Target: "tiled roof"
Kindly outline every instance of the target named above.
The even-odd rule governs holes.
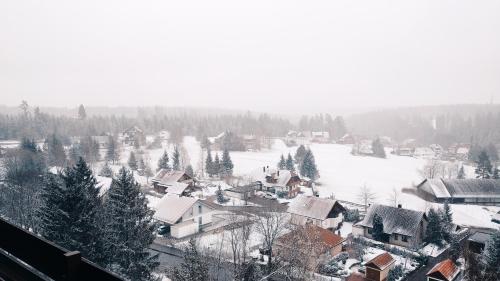
[[[306,230],[307,236],[311,239],[318,239],[320,240],[313,243],[322,242],[326,246],[330,247],[334,247],[340,244],[345,241],[345,238],[335,234],[331,231],[314,225],[309,224],[299,228],[281,236],[279,239],[280,243],[288,243],[291,241],[295,241],[296,236],[301,235],[297,232]]]
[[[430,276],[443,277],[445,280],[450,281],[452,280],[459,274],[460,270],[454,263],[452,260],[448,259],[445,260],[435,265],[427,274],[427,276]]]
[[[366,263],[365,266],[374,267],[380,270],[383,270],[388,266],[395,262],[394,258],[388,253],[386,252],[377,256],[371,260]]]
[[[384,233],[389,234],[395,233],[412,237],[416,234],[420,223],[425,214],[423,212],[401,208],[375,204],[374,204],[368,208],[367,213],[363,220],[363,221],[356,223],[356,225],[367,227],[373,227],[373,217],[377,214],[382,218],[384,229]]]
[[[359,273],[353,273],[349,275],[346,279],[346,281],[366,281],[369,280],[365,278],[363,274]]]

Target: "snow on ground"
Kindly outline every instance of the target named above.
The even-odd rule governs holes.
[[[448,248],[449,248],[449,245],[441,247],[438,246],[434,244],[430,243],[431,244],[428,244],[424,247],[421,249],[422,253],[423,253],[428,256],[435,257],[439,256],[442,253]]]
[[[390,253],[393,258],[394,258],[396,262],[395,265],[401,265],[403,268],[404,273],[408,273],[414,270],[415,270],[418,265],[416,261],[413,259],[409,257],[404,257]],[[377,256],[385,252],[384,250],[377,248],[371,247],[367,247],[365,253],[363,257],[364,263],[365,263],[371,260]]]
[[[340,229],[340,236],[345,238],[350,234],[352,233],[352,227],[353,223],[349,222],[344,222],[343,221],[342,226]]]

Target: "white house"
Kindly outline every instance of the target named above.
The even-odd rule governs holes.
[[[153,217],[156,220],[170,226],[170,233],[173,238],[182,238],[197,233],[212,223],[212,215],[215,208],[201,200],[190,197],[179,197],[166,195],[155,205],[155,213]]]

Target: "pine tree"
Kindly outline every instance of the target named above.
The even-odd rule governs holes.
[[[461,249],[459,237],[456,235],[452,235],[451,238],[449,251],[449,255],[451,259],[455,262],[460,258],[461,253]]]
[[[139,156],[139,158],[137,162],[138,166],[137,164],[137,170],[140,171],[141,175],[143,175],[144,170],[146,166],[146,165],[142,156]]]
[[[99,173],[100,176],[107,177],[113,177],[113,172],[107,160],[101,169]]]
[[[78,144],[73,144],[70,148],[68,155],[71,165],[76,165],[80,157],[83,157],[80,147]]]
[[[147,182],[148,184],[149,182],[149,178],[153,176],[154,176],[151,166],[150,167],[149,162],[146,162],[144,168],[143,173],[146,178]]]
[[[459,170],[457,177],[457,179],[465,179],[465,173],[463,165],[462,165]]]
[[[87,116],[86,111],[83,105],[84,104],[80,104],[79,108],[78,109],[78,117],[81,121],[82,120],[86,119]]]
[[[433,208],[432,207],[429,211],[428,216],[428,223],[426,231],[426,238],[425,240],[430,243],[433,243],[441,247],[443,240],[442,224],[441,217],[437,211]]]
[[[386,155],[384,147],[382,143],[379,138],[376,138],[372,143],[372,147],[373,155],[380,158],[386,158]]]
[[[113,136],[109,136],[106,154],[106,159],[107,161],[111,161],[114,165],[116,160],[117,162],[119,159],[119,155],[117,149],[117,143],[114,137]]]
[[[493,167],[493,172],[492,179],[500,179],[500,175],[499,174],[500,172],[498,166],[495,165],[494,169]]]
[[[452,212],[449,204],[448,201],[445,201],[443,209],[441,212],[441,227],[443,235],[443,239],[448,242],[450,242],[452,238],[452,231],[453,223]]]
[[[181,265],[173,268],[173,281],[209,281],[208,270],[208,266],[204,259],[198,251],[196,245],[195,241],[192,237],[189,241],[188,247],[184,250],[184,254],[183,261]]]
[[[224,149],[222,157],[222,163],[221,161],[222,171],[222,175],[223,177],[232,176],[234,166],[230,157],[229,151],[226,149]]]
[[[61,175],[48,175],[43,188],[43,205],[40,212],[42,220],[41,234],[46,238],[69,250],[73,250],[80,251],[84,257],[98,263],[102,262],[102,255],[104,252],[102,246],[101,235],[98,220],[98,215],[101,208],[101,204],[97,182],[90,169],[81,157],[75,167],[67,167]]]
[[[147,199],[144,194],[140,191],[140,185],[135,181],[133,173],[122,167],[119,172],[118,176],[114,179],[108,192],[104,206],[105,219],[104,234],[106,261],[109,268],[131,280],[153,280],[152,272],[159,264],[157,261],[157,256],[152,256],[148,248],[153,241],[155,237],[154,233],[156,226],[153,222],[153,212],[147,207]]]
[[[286,160],[285,168],[290,171],[294,171],[295,169],[294,162],[292,157],[290,153],[289,152]]]
[[[309,178],[312,182],[314,182],[318,176],[318,171],[316,166],[314,157],[311,150],[307,150],[302,163],[300,166],[300,174],[304,177],[305,177]]]
[[[492,166],[488,156],[485,150],[482,150],[480,154],[479,153],[478,161],[476,161],[477,166],[475,170],[476,176],[476,178],[484,179],[488,179],[491,178],[492,174]]]
[[[47,138],[46,143],[47,152],[48,160],[48,164],[51,166],[55,166],[62,167],[66,164],[67,158],[66,160],[66,156],[62,142],[57,138],[55,134],[52,134],[51,136]]]
[[[220,160],[218,153],[216,153],[215,156],[213,164],[213,171],[214,175],[220,176],[222,169],[222,168]]]
[[[161,157],[158,162],[157,172],[161,170],[161,169],[165,169],[170,171],[171,170],[169,164],[169,157],[167,151],[164,151],[163,155]]]
[[[281,154],[280,160],[277,165],[278,169],[282,170],[286,169],[286,161],[283,154]]]
[[[216,198],[218,203],[221,204],[225,202],[226,201],[224,197],[223,190],[222,192],[221,188],[219,184],[217,191],[216,192]]]
[[[138,163],[136,159],[135,155],[133,151],[131,151],[130,154],[129,158],[127,163],[130,168],[130,169],[135,170],[139,169],[138,168]]]
[[[295,162],[300,165],[302,163],[307,151],[304,145],[300,145],[297,149],[295,155]]]
[[[382,217],[381,217],[377,214],[375,214],[373,218],[373,222],[372,235],[375,240],[380,241],[384,241],[385,236],[384,231],[384,227]]]
[[[190,165],[190,164],[186,166],[185,173],[189,176],[193,178],[194,176],[194,171],[192,165]]]
[[[173,170],[177,171],[181,171],[180,160],[180,153],[177,146],[174,147],[173,160]]]
[[[206,171],[209,176],[210,177],[214,176],[214,164],[212,158],[211,152],[209,148],[208,147],[207,154],[207,159],[206,157],[205,165]]]
[[[495,278],[499,278],[500,274],[500,230],[496,230],[491,236],[490,240],[486,244],[486,248],[484,252],[485,254],[485,274],[486,280],[499,280]]]

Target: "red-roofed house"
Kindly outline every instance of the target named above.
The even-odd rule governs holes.
[[[427,274],[427,281],[452,281],[459,280],[460,272],[460,268],[456,266],[454,262],[451,259],[447,259],[435,265]]]
[[[365,276],[366,279],[376,281],[381,281],[386,279],[388,275],[389,270],[393,267],[395,263],[394,259],[389,253],[385,252],[385,253],[379,255],[367,262],[365,264],[366,271]]]

